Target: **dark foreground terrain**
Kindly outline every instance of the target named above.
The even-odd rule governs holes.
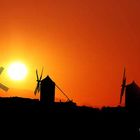
[[[48,139],[49,136],[52,139],[63,139],[82,139],[80,138],[87,139],[98,139],[102,138],[107,139],[120,139],[125,138],[135,139],[140,136],[140,112],[137,110],[128,110],[123,107],[105,107],[101,109],[88,107],[84,106],[77,106],[72,102],[61,103],[57,103],[52,107],[45,107],[37,100],[26,99],[24,98],[12,97],[14,98],[0,98],[0,116],[1,124],[0,122],[1,130],[1,135],[5,131],[8,135],[3,136],[9,136],[9,132],[12,132],[12,135],[17,136],[17,134],[27,139],[27,135],[32,137],[39,137],[36,139]]]

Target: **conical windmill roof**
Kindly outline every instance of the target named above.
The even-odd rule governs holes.
[[[136,83],[134,80],[133,82],[127,85],[126,88],[128,88],[135,92],[138,92],[140,95],[140,88]]]
[[[131,107],[136,108],[140,108],[140,87],[136,84],[137,83],[133,81],[133,82],[126,86],[126,106],[130,108],[133,108]]]
[[[45,83],[54,83],[52,84],[56,83],[51,79],[49,75],[46,76],[48,77],[46,77],[40,82]]]

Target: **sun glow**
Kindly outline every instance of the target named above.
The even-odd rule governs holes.
[[[25,78],[27,74],[27,69],[25,65],[26,64],[24,64],[20,62],[15,62],[11,64],[10,64],[8,68],[8,73],[9,77],[13,80],[21,80],[25,79]]]

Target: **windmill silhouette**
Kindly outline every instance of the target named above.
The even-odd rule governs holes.
[[[125,93],[125,107],[129,109],[135,109],[139,108],[140,110],[140,88],[136,83],[135,81],[131,81],[133,82],[129,84],[126,84],[126,71],[124,67],[124,69],[123,78],[121,88],[120,101],[120,105],[122,101],[122,97],[123,97]]]
[[[0,84],[0,88],[5,91],[7,92],[9,88],[1,83]],[[2,67],[0,67],[0,74],[3,72],[4,68]]]
[[[36,71],[36,75],[37,81],[36,79],[37,83],[34,93],[35,95],[40,92],[40,102],[45,105],[52,106],[50,105],[54,105],[55,99],[55,87],[59,89],[63,95],[67,98],[68,101],[71,101],[69,98],[57,84],[48,76],[42,80],[43,71],[43,67],[41,73],[41,74],[39,78],[38,71],[37,69]]]

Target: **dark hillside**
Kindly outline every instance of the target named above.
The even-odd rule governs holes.
[[[139,136],[140,132],[139,133],[140,123],[140,117],[139,112],[134,112],[126,110],[124,107],[105,107],[101,109],[84,106],[78,106],[72,102],[60,102],[55,103],[53,107],[46,107],[40,104],[39,100],[27,99],[29,98],[10,97],[12,98],[0,98],[0,117],[2,121],[1,125],[5,127],[6,126],[13,130],[13,126],[15,127],[14,129],[22,129],[26,126],[25,132],[32,130],[34,131],[38,130],[39,134],[41,130],[46,132],[42,134],[48,133],[49,136],[51,131],[64,133],[71,136],[76,135],[89,137],[93,138],[98,135],[99,138],[103,135],[108,138],[112,134],[117,137],[121,135],[122,136],[130,137]]]

